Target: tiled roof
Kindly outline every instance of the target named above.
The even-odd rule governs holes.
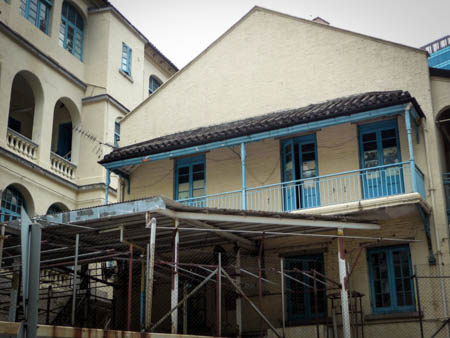
[[[405,103],[412,102],[419,114],[423,116],[421,109],[414,98],[406,91],[396,90],[398,91],[368,92],[334,99],[316,104],[312,104],[305,107],[270,113],[241,120],[179,132],[117,149],[106,155],[99,163],[106,163],[141,156],[145,156],[159,153],[228,139],[291,126],[372,110]]]

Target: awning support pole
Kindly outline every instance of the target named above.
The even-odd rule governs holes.
[[[338,237],[338,258],[339,276],[341,287],[341,301],[343,333],[343,338],[351,338],[349,309],[347,289],[347,269],[346,265],[345,258],[344,244],[343,237]],[[342,229],[338,229],[338,236],[343,236],[344,233]]]
[[[129,249],[129,260],[128,265],[129,269],[128,274],[128,295],[127,314],[127,330],[130,331],[131,329],[131,309],[132,293],[133,273],[133,244],[130,244]]]
[[[108,168],[106,171],[105,194],[105,205],[108,205],[109,191],[110,180],[111,172]]]
[[[172,269],[172,279],[171,302],[171,309],[175,308],[178,302],[178,284],[179,275],[178,277],[179,254],[178,250],[179,248],[179,233],[178,229],[179,225],[179,220],[175,218],[175,233],[173,245],[173,262],[174,266]],[[171,313],[171,334],[177,334],[178,314],[178,307]]]
[[[222,288],[221,279],[222,279],[221,272],[222,267],[221,258],[221,254],[219,251],[218,255],[218,259],[217,280],[216,288],[217,292],[217,307],[216,311],[217,319],[217,336],[221,337],[221,332],[222,322],[221,324],[222,318],[222,301],[221,286]]]
[[[238,294],[236,301],[236,323],[238,327],[239,337],[243,336],[242,335],[242,297]],[[236,258],[236,283],[240,288],[241,286],[241,274],[240,276],[241,270],[240,271],[241,265],[241,249],[237,247]]]
[[[282,314],[282,336],[285,337],[285,296],[284,285],[285,281],[284,280],[284,258],[281,258],[280,261],[281,282],[281,294]]]
[[[154,271],[155,256],[156,238],[156,218],[150,218],[150,214],[148,211],[146,214],[146,228],[150,228],[150,238],[149,249],[147,255],[147,261],[148,279],[146,295],[146,320],[145,324],[146,330],[150,330],[151,322],[153,293]]]
[[[75,241],[75,250],[73,278],[73,285],[72,306],[72,313],[71,322],[72,326],[75,326],[75,321],[76,301],[77,288],[78,284],[77,281],[78,275],[77,277],[78,269],[78,265],[79,245],[79,234],[76,234]]]
[[[247,208],[246,188],[246,145],[245,143],[241,143],[241,159],[242,179],[242,210],[246,210]]]

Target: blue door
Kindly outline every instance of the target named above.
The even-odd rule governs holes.
[[[317,151],[315,135],[309,135],[282,142],[283,174],[283,182],[287,182],[282,185],[284,211],[289,211],[304,208],[310,208],[320,206],[320,202],[319,183],[317,179]]]
[[[70,122],[69,123],[59,124],[58,137],[57,153],[60,156],[70,161],[71,159],[72,134],[72,123]]]
[[[401,158],[398,137],[397,121],[395,120],[384,121],[360,126],[359,132],[361,159],[361,165],[362,169],[375,168],[371,170],[363,170],[361,174],[363,193],[364,199],[368,199],[400,194],[404,193],[404,185],[401,165],[397,166],[392,164],[401,162]]]

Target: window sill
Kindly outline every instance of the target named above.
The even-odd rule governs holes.
[[[121,69],[119,69],[119,73],[129,80],[132,83],[134,83],[133,78]]]
[[[392,320],[413,319],[417,319],[424,315],[423,314],[416,311],[412,311],[414,312],[398,312],[386,314],[374,314],[366,315],[364,319],[367,321],[388,320]]]

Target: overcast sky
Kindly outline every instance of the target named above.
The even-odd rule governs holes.
[[[310,19],[319,16],[328,21],[334,26],[415,47],[419,47],[450,33],[450,0],[259,0],[110,0],[150,41],[181,69],[185,65],[256,5],[306,19]]]

